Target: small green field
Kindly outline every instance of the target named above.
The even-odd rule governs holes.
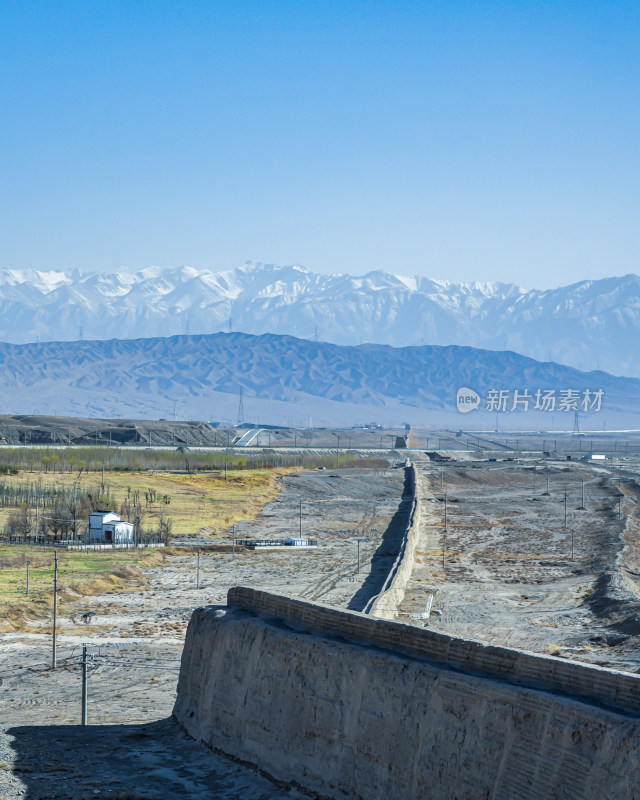
[[[54,549],[29,546],[0,546],[0,630],[22,630],[38,619],[50,618],[52,609],[54,577]],[[79,552],[60,550],[58,554],[58,586],[61,611],[65,602],[77,597],[142,586],[146,584],[140,567],[161,563],[166,556],[164,550],[101,551]],[[29,597],[26,596],[27,566],[29,567]]]

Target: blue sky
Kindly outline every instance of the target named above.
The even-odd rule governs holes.
[[[316,271],[362,273],[375,268],[448,279],[513,281],[528,287],[555,286],[583,279],[639,271],[640,111],[640,5],[636,2],[261,2],[37,2],[4,0],[0,7],[0,173],[0,268],[79,268],[104,271],[153,264],[225,269],[250,260],[303,264]]]

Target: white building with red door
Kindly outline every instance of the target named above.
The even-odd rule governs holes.
[[[134,544],[134,524],[128,522],[122,521],[120,515],[109,511],[97,511],[90,514],[89,521],[89,541],[93,543]]]

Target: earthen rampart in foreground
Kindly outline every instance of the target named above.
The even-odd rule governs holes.
[[[375,800],[385,798],[482,798],[503,799],[572,798],[629,800],[640,797],[640,677],[514,649],[489,646],[408,625],[237,586],[229,591],[227,612],[212,607],[195,610],[187,632],[174,715],[192,736],[231,756],[253,764],[276,779],[298,785],[318,796]]]

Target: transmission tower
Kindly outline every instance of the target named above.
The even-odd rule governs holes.
[[[230,314],[228,322],[228,332],[232,332],[233,328],[232,323],[232,317]]]
[[[244,424],[244,419],[243,398],[243,386],[240,387],[239,400],[237,420],[237,426]]]
[[[580,433],[580,429],[579,414],[578,410],[575,410],[574,417],[574,423],[573,432],[574,434],[578,434]]]

